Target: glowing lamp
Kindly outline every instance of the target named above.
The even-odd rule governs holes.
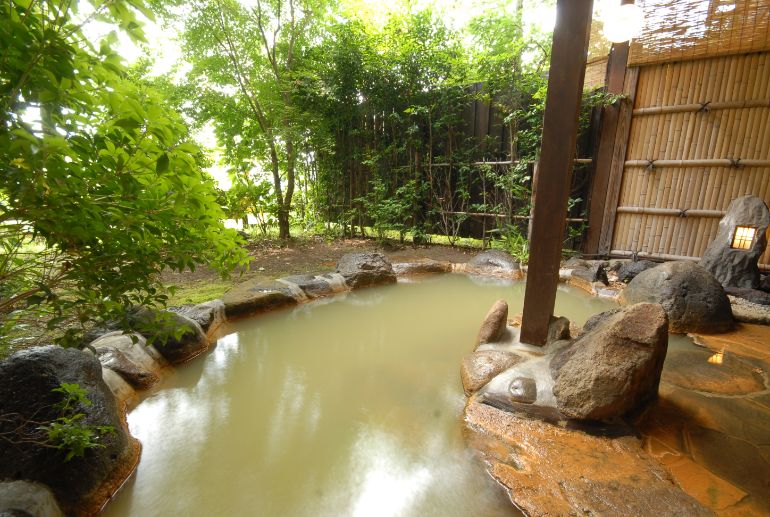
[[[745,250],[750,250],[753,244],[756,232],[756,228],[752,227],[736,226],[731,248]]]
[[[614,43],[619,43],[628,41],[640,34],[642,29],[644,20],[643,13],[640,7],[634,4],[625,4],[621,5],[608,6],[604,12],[603,21],[603,34],[605,38]]]

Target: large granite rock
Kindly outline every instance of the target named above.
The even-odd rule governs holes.
[[[734,323],[729,301],[721,285],[709,272],[694,262],[681,261],[664,263],[641,273],[632,280],[620,296],[621,303],[629,305],[643,302],[660,303],[668,315],[669,331],[677,333],[698,332],[715,333],[728,331],[733,328]]]
[[[508,306],[506,301],[501,299],[495,302],[485,317],[478,333],[476,343],[477,345],[499,341],[504,336],[507,326]]]
[[[44,517],[64,517],[51,491],[45,486],[41,484],[23,480],[0,482],[0,517],[19,517],[23,516]]]
[[[0,429],[6,439],[0,441],[0,479],[35,481],[46,485],[52,490],[65,514],[94,514],[130,474],[138,460],[139,444],[129,435],[115,399],[102,379],[102,368],[96,357],[89,352],[50,346],[22,350],[0,363]],[[116,433],[101,435],[98,442],[104,447],[87,449],[84,456],[65,461],[65,452],[54,448],[42,446],[34,441],[46,440],[46,435],[38,427],[56,420],[61,414],[55,405],[62,400],[62,395],[52,392],[63,383],[75,383],[86,390],[91,406],[77,408],[85,415],[81,421],[88,426],[112,426]]]
[[[397,279],[392,266],[382,254],[374,252],[359,252],[355,253],[349,253],[342,256],[339,261],[335,271],[343,276],[348,286],[353,289],[377,285],[390,284],[395,283]]]
[[[551,370],[555,381],[553,389],[559,411],[570,418],[598,420],[621,416],[656,398],[668,340],[668,322],[665,311],[658,304],[642,303],[606,315],[604,319],[595,320],[592,327],[569,346],[558,350],[551,361]]]
[[[517,276],[521,274],[519,262],[515,258],[505,251],[497,249],[488,249],[474,256],[467,264],[467,270],[471,272],[475,272],[483,274],[493,274],[507,276]]]
[[[168,310],[189,318],[199,324],[204,333],[209,334],[213,333],[216,329],[226,321],[225,308],[225,303],[217,299],[194,305],[189,304],[170,308]]]
[[[298,300],[293,295],[289,288],[276,282],[266,283],[257,279],[253,279],[237,285],[221,297],[225,307],[225,314],[228,319],[264,312],[297,304]]]
[[[160,380],[159,373],[162,367],[162,359],[157,356],[158,352],[154,348],[148,347],[145,337],[138,335],[131,336],[118,331],[106,334],[97,339],[90,344],[96,351],[102,365],[118,374],[133,387],[139,389],[148,389]]]
[[[758,260],[763,253],[767,244],[766,234],[770,221],[770,211],[761,198],[754,196],[744,196],[733,200],[729,206],[726,215],[720,220],[718,233],[714,240],[709,244],[699,264],[712,273],[724,287],[736,287],[756,289],[760,284],[760,275],[758,267]],[[756,229],[756,234],[751,248],[747,250],[735,249],[731,247],[737,226],[751,227]]]
[[[151,309],[144,307],[137,307],[129,313],[129,325],[137,332],[141,334],[147,339],[147,343],[154,346],[163,357],[172,364],[179,364],[187,361],[199,355],[209,348],[209,340],[198,323],[178,313]]]
[[[461,364],[461,379],[466,396],[469,396],[479,390],[493,378],[502,372],[522,361],[521,356],[509,352],[496,350],[485,350],[481,351],[476,351],[464,357]]]

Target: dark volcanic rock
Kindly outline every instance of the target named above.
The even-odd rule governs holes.
[[[204,333],[213,332],[218,327],[225,322],[225,304],[220,300],[212,300],[195,305],[190,304],[176,307],[171,307],[168,310],[189,318],[199,324]]]
[[[491,350],[483,350],[474,352],[465,356],[461,364],[461,379],[465,393],[469,396],[477,391],[497,375],[518,363],[522,361],[521,357],[515,354],[503,351]]]
[[[493,305],[485,317],[478,334],[476,344],[490,343],[495,342],[502,338],[507,327],[508,306],[506,300],[498,300]]]
[[[473,257],[467,264],[473,270],[478,270],[482,272],[486,271],[507,274],[518,274],[520,271],[520,264],[515,258],[508,253],[504,251],[496,249],[490,249],[482,252]]]
[[[643,302],[660,303],[668,315],[670,332],[678,333],[696,332],[713,333],[729,331],[735,326],[729,301],[721,285],[709,272],[694,262],[681,261],[664,263],[640,273],[628,285],[620,297],[621,302],[627,305]]]
[[[392,266],[382,254],[365,252],[367,253],[349,253],[342,256],[337,265],[336,271],[343,276],[348,286],[353,289],[370,286],[395,283],[397,279]]]
[[[712,273],[724,287],[736,287],[756,289],[760,284],[760,275],[757,263],[764,251],[767,243],[766,235],[767,229],[770,224],[770,212],[762,199],[755,196],[744,196],[733,200],[729,205],[726,215],[720,220],[718,233],[714,240],[708,246],[699,264]],[[735,249],[731,247],[737,226],[742,226],[755,228],[756,232],[752,246],[749,250]]]
[[[0,439],[0,479],[16,480],[23,479],[42,483],[50,487],[66,514],[83,513],[95,513],[131,471],[138,458],[139,446],[126,430],[113,395],[102,379],[102,367],[92,353],[52,346],[46,346],[21,351],[0,363],[0,416],[0,432],[17,444]],[[64,462],[64,451],[23,441],[25,439],[46,439],[38,427],[61,416],[54,406],[62,400],[62,395],[52,391],[63,383],[76,383],[87,391],[91,406],[78,408],[84,415],[82,422],[91,426],[113,426],[115,433],[101,436],[98,441],[105,447],[88,449],[83,457]]]
[[[129,323],[133,329],[143,335],[149,344],[154,345],[162,356],[172,364],[178,364],[189,360],[203,352],[209,347],[209,341],[198,323],[178,313],[154,310],[143,307],[137,307],[129,315]]]
[[[752,303],[760,305],[770,305],[770,293],[761,290],[755,289],[728,287],[724,289],[728,295],[744,299]]]
[[[639,274],[658,265],[658,263],[647,260],[639,260],[641,261],[628,262],[621,264],[617,271],[618,281],[628,283]]]
[[[239,317],[297,304],[297,300],[292,295],[288,287],[275,282],[267,283],[257,280],[250,280],[237,285],[221,297],[225,307],[225,313],[227,318]]]
[[[551,361],[552,373],[555,381],[553,390],[559,411],[569,417],[579,419],[604,419],[621,416],[656,398],[661,373],[667,349],[668,325],[666,314],[659,304],[642,303],[621,310],[602,319],[569,346],[559,350]]]
[[[770,275],[764,275],[761,280],[758,289],[762,290],[762,291],[770,293]]]

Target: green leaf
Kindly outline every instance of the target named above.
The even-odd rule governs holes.
[[[156,173],[160,174],[166,172],[169,168],[169,157],[167,153],[162,153],[158,159],[157,158],[155,169]]]

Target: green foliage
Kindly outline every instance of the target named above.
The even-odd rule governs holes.
[[[54,421],[39,428],[46,433],[47,444],[65,452],[65,461],[69,461],[73,458],[83,456],[87,450],[105,446],[100,442],[100,438],[108,434],[115,434],[115,429],[111,426],[95,426],[87,424],[84,420],[86,415],[78,410],[89,407],[93,404],[87,395],[87,391],[75,383],[61,383],[59,387],[51,391],[62,395],[62,400],[54,406],[60,416]]]
[[[376,180],[372,183],[370,192],[360,200],[380,240],[384,240],[389,231],[398,231],[399,239],[402,243],[407,232],[411,232],[413,235],[422,233],[414,218],[414,208],[422,196],[420,189],[416,181],[412,180],[396,189],[393,194],[389,195],[387,185],[381,180]]]
[[[506,251],[522,264],[528,263],[529,257],[529,242],[526,237],[519,228],[513,225],[507,225],[502,228],[491,231],[496,234],[501,238],[492,241],[492,247]]]
[[[236,234],[222,226],[223,213],[215,200],[212,181],[200,169],[204,160],[198,147],[189,139],[186,125],[156,90],[131,75],[112,48],[117,36],[113,33],[103,39],[99,48],[93,48],[83,34],[83,25],[93,19],[114,23],[136,40],[145,39],[136,12],[152,16],[141,0],[92,2],[92,11],[81,23],[73,20],[85,3],[63,4],[52,0],[35,2],[5,2],[0,5],[0,46],[5,49],[0,58],[0,191],[0,323],[5,337],[12,328],[44,318],[58,341],[66,345],[78,344],[79,327],[97,319],[120,318],[126,307],[135,304],[163,304],[166,298],[157,275],[164,269],[183,270],[206,262],[226,273],[246,256],[236,245]]]

